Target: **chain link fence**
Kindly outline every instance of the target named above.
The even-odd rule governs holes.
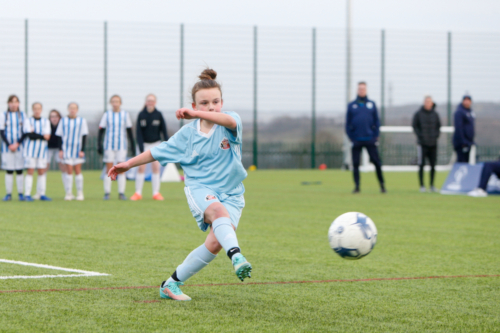
[[[23,110],[29,113],[31,104],[36,101],[42,102],[45,116],[54,108],[65,113],[67,104],[72,101],[79,102],[81,115],[88,120],[90,131],[86,168],[101,168],[102,164],[95,152],[98,123],[111,95],[118,94],[123,98],[123,109],[129,111],[134,118],[142,108],[146,94],[155,93],[158,98],[158,109],[162,111],[171,136],[181,125],[174,115],[177,108],[191,106],[190,89],[203,69],[208,66],[216,69],[223,89],[224,109],[239,112],[244,124],[243,158],[245,166],[254,164],[261,168],[312,168],[324,163],[333,168],[341,166],[345,111],[348,99],[353,99],[357,81],[367,81],[370,98],[377,103],[382,122],[386,125],[410,125],[413,114],[420,106],[426,93],[432,95],[444,125],[452,123],[450,116],[466,91],[473,95],[479,160],[495,159],[500,153],[500,80],[500,34],[459,32],[352,30],[350,62],[347,57],[346,31],[342,29],[320,28],[183,25],[156,23],[58,21],[54,20],[19,20],[5,19],[0,22],[0,99],[14,93],[20,97]],[[412,134],[398,135],[383,134],[381,147],[383,162],[387,164],[413,164],[416,160],[415,138]],[[447,164],[452,151],[448,134],[442,136],[439,148],[439,164]]]

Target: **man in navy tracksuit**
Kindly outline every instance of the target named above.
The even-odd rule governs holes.
[[[348,105],[346,120],[346,133],[352,143],[352,153],[353,173],[355,184],[355,188],[353,193],[359,193],[360,189],[360,177],[359,173],[360,159],[361,152],[363,147],[367,150],[371,161],[374,165],[382,194],[386,192],[377,145],[380,124],[377,109],[375,103],[367,98],[367,89],[365,81],[358,84],[358,94],[356,100],[352,102]]]
[[[472,111],[471,106],[472,103],[470,95],[465,95],[461,104],[458,105],[454,115],[454,123],[455,129],[453,137],[453,144],[457,157],[457,162],[461,162],[468,163],[471,146],[474,144],[474,130],[475,116]]]

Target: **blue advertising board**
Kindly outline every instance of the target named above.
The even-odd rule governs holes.
[[[478,187],[480,180],[483,167],[483,162],[475,165],[471,165],[467,163],[455,163],[440,191],[441,194],[460,194],[464,195]],[[500,180],[493,174],[490,178],[488,183],[487,192],[491,194],[500,194]]]

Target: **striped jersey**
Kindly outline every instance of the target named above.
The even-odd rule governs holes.
[[[37,158],[47,158],[47,141],[43,139],[39,139],[33,140],[28,137],[24,141],[24,157]],[[34,119],[36,118],[32,117],[25,122],[24,127],[24,133],[35,133],[41,135],[50,135],[51,133],[50,121],[45,118]]]
[[[73,119],[68,117],[62,118],[59,123],[55,134],[60,137],[61,137],[62,141],[63,158],[65,159],[78,158],[81,150],[82,142],[82,138],[84,135],[88,135],[88,126],[86,120],[79,116]]]
[[[131,119],[128,112],[122,110],[119,112],[114,112],[110,110],[103,114],[100,122],[99,127],[106,129],[106,132],[104,140],[104,150],[127,150],[127,137],[126,128],[132,128],[132,124]]]
[[[16,143],[22,138],[23,134],[23,125],[26,117],[24,113],[20,111],[16,112],[5,111],[0,117],[0,130],[5,130],[5,135],[8,141],[8,144],[2,140],[2,144],[1,148],[2,152],[9,152],[8,145]],[[20,145],[16,151],[21,151],[22,145]]]

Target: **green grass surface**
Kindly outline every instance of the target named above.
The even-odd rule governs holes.
[[[386,173],[388,194],[379,194],[374,174],[362,174],[362,194],[353,196],[351,174],[339,171],[253,171],[245,182],[247,204],[237,233],[242,250],[254,267],[251,282],[260,282],[495,274],[500,274],[500,197],[489,197],[483,199],[425,193],[419,193],[415,173]],[[440,332],[500,331],[500,277],[254,285],[239,283],[226,256],[221,253],[208,267],[187,281],[183,291],[194,299],[190,302],[163,301],[154,303],[140,303],[136,301],[159,300],[158,288],[16,293],[0,293],[0,332],[26,331],[37,332],[79,331],[94,332],[169,332],[314,332],[327,331],[350,332]],[[102,201],[102,183],[97,172],[85,172],[85,202],[65,202],[59,173],[49,173],[47,194],[55,198],[53,202],[0,202],[0,258],[111,274],[111,276],[0,280],[0,290],[76,289],[158,285],[172,273],[190,251],[202,243],[206,235],[199,230],[189,211],[181,184],[161,184],[165,202],[152,202],[150,184],[146,184],[142,202],[118,202],[115,183],[111,202]],[[327,230],[335,217],[347,211],[361,211],[373,219],[378,229],[378,242],[372,253],[360,261],[341,260],[328,246]],[[71,273],[0,263],[0,276]],[[192,286],[192,284],[235,283],[228,286]],[[302,186],[301,181],[322,181],[321,185]],[[127,194],[132,195],[134,184],[128,181]],[[438,180],[442,183],[446,174],[438,173]],[[0,184],[3,190],[3,175]]]

